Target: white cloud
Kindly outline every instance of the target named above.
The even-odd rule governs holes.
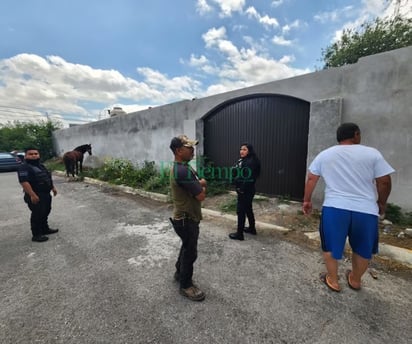
[[[282,28],[282,32],[285,34],[289,33],[292,29],[296,29],[301,27],[302,23],[298,19],[289,24],[284,25]]]
[[[287,65],[294,60],[294,56],[283,56],[279,61],[263,54],[258,53],[264,49],[254,47],[248,48],[237,47],[234,43],[227,39],[225,27],[218,28],[220,29],[213,28],[203,35],[206,47],[210,49],[216,49],[225,60],[214,71],[219,83],[209,86],[206,92],[209,95],[266,82],[285,78],[309,72],[309,69],[296,69]],[[250,37],[244,37],[246,42],[251,42]]]
[[[170,78],[159,72],[150,68],[144,67],[136,69],[140,74],[144,76],[144,80],[149,90],[153,90],[157,96],[154,98],[159,103],[165,103],[179,99],[184,99],[193,98],[194,95],[199,93],[201,84],[199,81],[194,80],[187,76],[182,76]]]
[[[283,64],[287,64],[295,61],[295,56],[293,55],[286,55],[282,57],[279,61],[279,62]]]
[[[261,16],[253,6],[252,6],[248,8],[245,13],[248,14],[249,17],[257,19],[259,23],[266,27],[277,27],[280,25],[279,24],[276,18],[272,18],[267,15]]]
[[[292,45],[293,42],[290,40],[285,39],[283,36],[279,36],[275,35],[272,40],[273,43],[277,45],[285,46],[289,46]]]
[[[294,59],[285,57],[278,61],[277,60],[257,55],[255,51],[251,49],[241,49],[238,56],[230,58],[221,68],[219,75],[219,83],[209,86],[207,90],[207,94],[210,95],[250,86],[262,83],[286,78],[310,72],[308,69],[295,69],[286,64]]]
[[[195,67],[203,66],[204,65],[208,63],[208,59],[203,55],[202,55],[199,57],[198,58],[192,54],[190,60],[189,65]]]
[[[353,6],[346,6],[346,7],[339,9],[333,10],[335,11],[323,12],[319,13],[314,16],[314,20],[319,22],[322,23],[334,22],[345,17],[347,17],[352,14],[353,14]]]
[[[239,24],[235,24],[234,26],[233,24],[232,30],[235,32],[236,31],[240,32],[248,28],[247,27],[246,25]]]
[[[395,15],[399,15],[406,18],[412,18],[412,0],[403,0],[395,1],[397,0],[392,0],[388,6],[383,14],[383,17],[392,17]]]
[[[283,0],[272,0],[271,5],[273,7],[278,7],[283,4]]]
[[[237,12],[241,13],[245,4],[246,0],[210,0],[219,6],[220,10],[220,13],[219,13],[221,17],[229,17],[231,16],[233,12]]]
[[[206,0],[198,0],[196,5],[196,9],[199,14],[202,15],[206,14],[212,11],[213,10],[211,6],[208,4]]]
[[[157,71],[147,68],[138,68],[137,72],[144,77],[144,81],[140,82],[125,76],[114,70],[108,70],[94,69],[89,66],[71,63],[58,56],[49,56],[45,58],[31,54],[20,54],[8,59],[0,60],[0,96],[3,105],[12,108],[18,107],[36,110],[43,114],[47,112],[56,116],[63,115],[78,116],[80,120],[89,120],[98,116],[99,109],[93,115],[83,105],[87,103],[102,104],[102,108],[121,99],[128,99],[132,102],[163,104],[178,100],[191,98],[200,92],[200,82],[185,76],[169,78]],[[10,120],[16,119],[10,110]]]
[[[255,39],[254,37],[248,36],[244,36],[243,39],[249,46],[251,48],[258,52],[265,53],[267,52],[267,41],[263,38],[262,38],[259,40]]]
[[[373,17],[382,15],[382,14],[388,6],[388,1],[386,0],[362,0],[363,8],[363,12]]]
[[[216,44],[216,42],[217,42],[226,37],[226,29],[225,27],[221,27],[218,29],[214,28],[210,29],[207,33],[203,34],[202,37],[206,44],[206,47],[210,47]]]
[[[153,107],[155,105],[151,104],[144,105],[138,104],[125,104],[117,103],[110,107],[119,106],[127,113],[130,113],[148,109],[149,107]]]

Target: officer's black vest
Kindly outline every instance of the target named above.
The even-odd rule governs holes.
[[[32,183],[31,182],[32,189],[36,192],[50,192],[52,188],[52,183],[51,174],[43,165],[37,166],[31,164],[27,164],[27,165],[32,171],[34,175],[34,179]]]

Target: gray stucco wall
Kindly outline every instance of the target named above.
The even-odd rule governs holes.
[[[377,148],[397,171],[393,176],[393,188],[390,201],[412,211],[412,161],[412,47],[408,47],[363,58],[353,65],[330,69],[198,99],[184,101],[157,107],[134,113],[57,131],[53,134],[56,153],[61,156],[64,152],[84,143],[92,143],[94,158],[87,157],[84,165],[95,165],[107,157],[127,158],[134,162],[140,162],[144,160],[169,161],[173,158],[168,147],[171,137],[183,132],[200,140],[198,154],[203,154],[203,124],[201,119],[217,106],[226,101],[246,95],[260,93],[289,95],[311,102],[308,153],[308,162],[321,150],[335,143],[335,131],[338,123],[351,121],[357,123],[362,131],[362,143]],[[316,192],[316,201],[321,202],[321,189]]]

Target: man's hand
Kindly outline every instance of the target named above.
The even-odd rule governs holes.
[[[379,209],[379,214],[381,218],[383,215],[383,219],[385,217],[386,207],[386,203],[382,204],[384,203],[380,203],[379,201],[377,202]]]
[[[308,201],[304,202],[303,201],[303,205],[302,208],[303,212],[305,215],[309,215],[312,211],[312,202]]]
[[[33,192],[30,196],[31,202],[32,204],[36,204],[39,203],[40,200],[38,196]]]
[[[58,195],[57,194],[57,190],[53,185],[52,191],[54,196]]]
[[[207,186],[207,181],[203,178],[199,180],[199,182],[201,186],[206,188]]]

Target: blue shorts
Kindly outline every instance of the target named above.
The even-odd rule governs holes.
[[[342,258],[347,236],[349,239],[349,243],[353,252],[366,259],[371,259],[373,254],[378,252],[379,233],[378,228],[378,216],[374,215],[347,210],[330,207],[323,207],[320,225],[319,229],[320,233],[322,249],[325,252],[331,252],[333,259],[340,259]]]

